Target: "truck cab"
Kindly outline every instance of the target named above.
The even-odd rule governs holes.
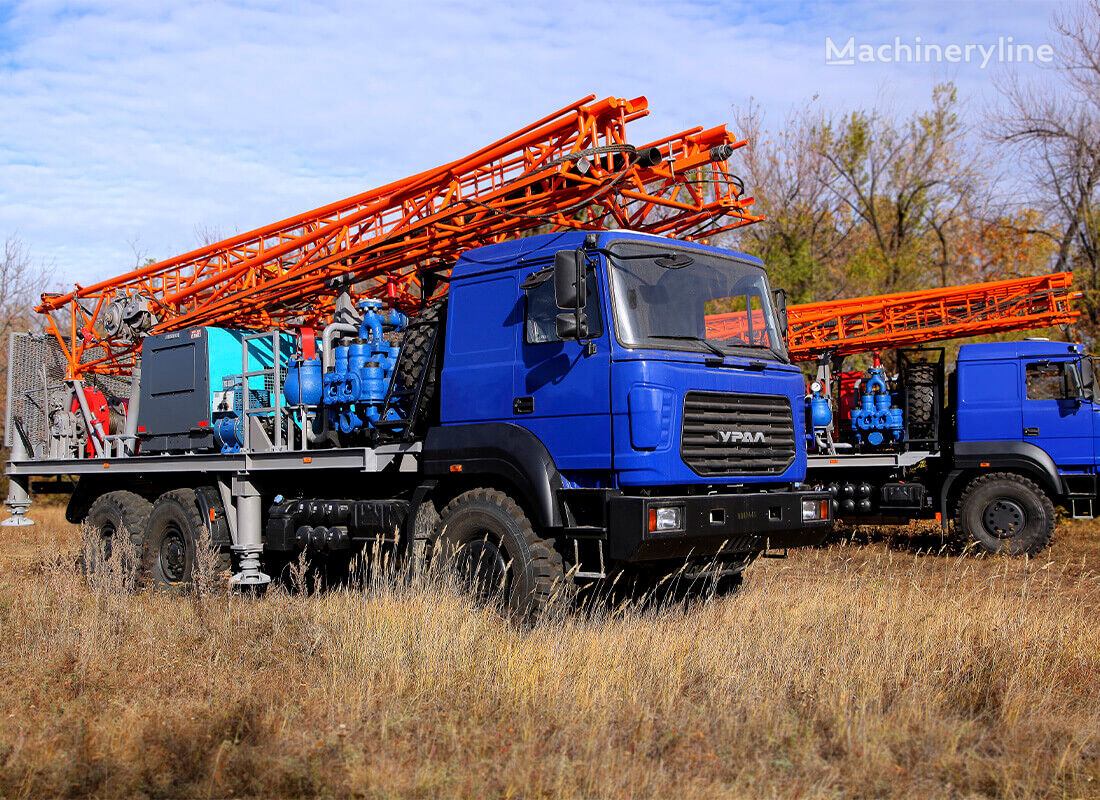
[[[598,232],[577,231],[524,238],[468,252],[451,272],[442,363],[438,425],[427,433],[424,456],[425,472],[443,477],[489,470],[514,475],[517,490],[533,504],[537,522],[579,556],[585,571],[600,571],[599,563],[713,556],[722,551],[741,561],[763,549],[813,543],[823,538],[830,511],[825,496],[802,487],[806,465],[802,412],[803,378],[786,354],[782,319],[760,260],[719,248],[626,231]],[[584,290],[565,303],[559,295],[560,264],[580,263]]]
[[[1018,460],[1056,498],[1064,498],[1073,512],[1091,516],[1097,488],[1096,481],[1098,446],[1100,439],[1100,405],[1097,401],[1092,360],[1078,345],[1042,340],[1029,340],[1017,342],[970,344],[960,347],[955,376],[955,459],[964,465],[985,455],[998,460]]]

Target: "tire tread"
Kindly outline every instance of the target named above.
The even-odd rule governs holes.
[[[199,545],[201,531],[206,526],[199,509],[196,490],[188,488],[169,490],[163,494],[151,505],[149,514],[150,518],[161,504],[173,503],[178,504],[183,510],[191,529],[192,543],[196,549]],[[151,573],[153,560],[149,547],[149,539],[145,535],[141,544],[141,579],[145,585],[161,585]],[[217,566],[219,570],[228,570],[231,566],[231,555],[219,548]],[[197,556],[197,552],[192,554],[193,558]]]
[[[1017,473],[1005,472],[995,472],[979,476],[971,481],[967,486],[956,505],[955,523],[957,531],[966,532],[963,523],[964,510],[968,502],[975,493],[988,484],[998,481],[1006,481],[1018,484],[1035,494],[1040,500],[1046,514],[1046,524],[1041,531],[1021,548],[1012,550],[1012,554],[1021,555],[1034,555],[1049,546],[1053,540],[1055,529],[1055,512],[1053,504],[1045,491],[1030,479]],[[989,552],[989,548],[971,534],[970,540]]]
[[[572,582],[565,577],[562,558],[551,542],[538,536],[522,508],[506,493],[492,488],[476,488],[465,492],[452,499],[441,512],[441,530],[445,531],[448,520],[453,513],[472,502],[479,502],[497,507],[513,521],[531,557],[527,570],[533,578],[533,595],[527,603],[531,617],[537,617],[547,610],[555,600],[570,598]]]

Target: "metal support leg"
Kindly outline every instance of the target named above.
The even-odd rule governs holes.
[[[239,571],[231,577],[231,586],[244,587],[255,587],[266,586],[272,579],[260,569],[260,557],[262,553],[262,503],[260,494],[249,479],[234,477],[232,491],[235,499],[237,522],[237,539],[231,550],[238,555]]]
[[[124,435],[124,445],[128,455],[136,455],[138,448],[138,419],[140,399],[140,387],[141,375],[140,364],[135,364],[132,370],[132,378],[130,395],[128,401]]]
[[[9,486],[7,498],[4,504],[9,508],[10,516],[2,522],[0,526],[7,527],[29,526],[34,525],[34,521],[26,516],[32,502],[29,490],[29,476],[9,476]],[[16,427],[13,437],[13,444],[10,461],[24,461],[28,458],[21,431]]]

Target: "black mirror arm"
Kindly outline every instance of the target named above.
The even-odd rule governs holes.
[[[781,288],[774,290],[773,297],[777,312],[779,326],[782,337],[786,339],[789,332],[789,321],[786,290]]]

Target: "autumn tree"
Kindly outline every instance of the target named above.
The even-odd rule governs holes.
[[[739,232],[739,246],[763,259],[770,270],[773,284],[785,288],[794,303],[837,298],[851,290],[848,267],[853,247],[854,223],[852,213],[828,186],[833,168],[821,151],[819,121],[805,110],[790,113],[779,132],[767,130],[761,108],[751,101],[743,111],[735,112],[735,128],[749,140],[749,146],[738,153],[750,192],[754,197],[753,213],[763,213],[766,221],[746,227]]]
[[[949,273],[957,258],[954,242],[958,221],[981,213],[983,204],[979,159],[968,152],[966,131],[957,114],[957,92],[952,84],[940,84],[933,89],[930,106],[904,119],[897,119],[884,110],[858,111],[823,119],[818,143],[822,156],[831,166],[826,186],[863,226],[865,244],[854,256],[852,268],[863,273],[884,293],[949,282]]]
[[[832,113],[802,110],[789,115],[780,132],[767,129],[758,107],[752,104],[735,119],[750,143],[742,158],[749,188],[766,220],[741,232],[736,244],[766,261],[775,285],[786,288],[794,302],[808,302],[1039,273],[1048,267],[1049,246],[1040,239],[1043,214],[1037,209],[1006,209],[996,202],[990,158],[975,150],[973,138],[958,117],[955,87],[946,84],[935,87],[927,107],[903,118],[882,108]]]

